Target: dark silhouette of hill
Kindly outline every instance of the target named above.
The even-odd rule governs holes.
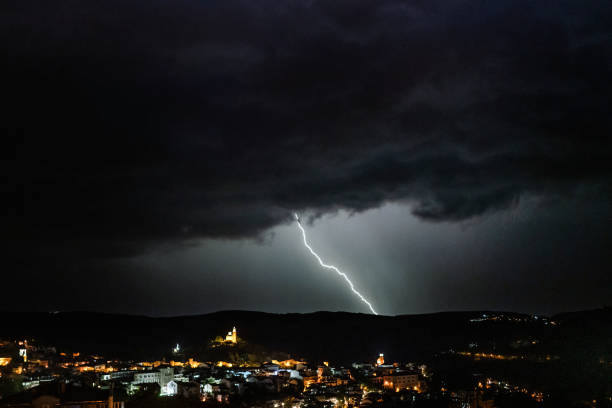
[[[68,350],[103,354],[109,357],[156,358],[168,353],[174,344],[180,343],[187,353],[200,350],[217,336],[222,336],[235,325],[238,329],[239,337],[248,343],[272,351],[285,352],[294,357],[317,361],[327,360],[339,363],[349,363],[353,361],[372,361],[381,351],[392,361],[427,360],[436,354],[456,350],[467,350],[470,343],[499,352],[513,351],[509,346],[520,339],[538,339],[538,350],[543,353],[552,354],[576,353],[576,347],[588,347],[600,354],[589,358],[609,358],[612,338],[612,312],[610,308],[598,310],[566,313],[551,318],[559,324],[553,325],[528,315],[516,313],[502,313],[507,318],[496,321],[471,321],[484,315],[501,315],[502,312],[475,311],[471,312],[449,312],[417,315],[379,316],[342,312],[320,312],[304,314],[278,314],[244,311],[225,311],[201,315],[157,318],[141,316],[84,312],[0,312],[1,327],[0,338],[33,338],[42,343]]]

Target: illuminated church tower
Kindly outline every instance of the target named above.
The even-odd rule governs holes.
[[[227,342],[231,342],[234,344],[238,343],[237,342],[237,331],[235,326],[234,326],[232,331],[227,333],[225,340]]]
[[[380,353],[378,358],[377,361],[377,365],[379,366],[384,365],[384,354],[382,353]]]

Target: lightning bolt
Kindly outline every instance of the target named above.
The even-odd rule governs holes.
[[[378,314],[373,307],[369,301],[360,293],[355,289],[353,284],[346,274],[341,271],[336,267],[332,265],[325,264],[320,257],[311,247],[308,243],[305,230],[301,224],[300,220],[296,212],[294,216],[297,222],[297,224],[302,233],[304,245],[317,260],[322,267],[327,269],[331,269],[344,278],[350,287],[351,291],[360,298],[360,300],[366,304],[374,315],[378,315]]]

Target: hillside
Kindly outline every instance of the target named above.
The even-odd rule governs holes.
[[[537,346],[528,351],[557,355],[577,352],[582,346],[597,350],[601,355],[591,357],[610,359],[612,332],[612,311],[608,309],[561,314],[551,318],[557,324],[548,324],[547,320],[522,314],[481,311],[469,312],[450,312],[420,315],[378,316],[341,312],[320,312],[305,314],[277,314],[243,311],[225,311],[202,315],[164,318],[83,312],[39,313],[0,312],[2,338],[35,338],[40,342],[71,350],[123,357],[157,357],[167,352],[173,344],[180,343],[186,351],[198,351],[216,336],[223,335],[233,326],[238,327],[240,339],[271,351],[283,352],[314,361],[329,360],[341,363],[370,360],[380,352],[384,352],[392,361],[427,360],[436,354],[450,350],[467,350],[470,344],[477,344],[479,349],[510,353],[523,340],[537,340]],[[482,320],[483,315],[504,317],[496,320]]]

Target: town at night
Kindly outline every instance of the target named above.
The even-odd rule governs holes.
[[[0,408],[612,408],[612,1],[599,0],[1,0],[0,7],[2,178],[0,312]]]
[[[253,407],[259,408],[438,407],[558,407],[571,403],[594,407],[609,404],[612,361],[609,351],[611,309],[562,314],[554,318],[524,314],[459,312],[412,316],[385,317],[343,313],[284,314],[280,315],[252,312],[223,312],[207,315],[160,319],[87,313],[6,315],[7,319],[31,318],[40,329],[28,329],[26,322],[12,321],[12,330],[39,334],[40,339],[3,340],[0,349],[0,390],[5,396],[0,403],[2,407],[44,406],[112,408],[139,407]],[[231,320],[242,322],[239,326],[228,326]],[[227,333],[214,329],[228,327]]]

